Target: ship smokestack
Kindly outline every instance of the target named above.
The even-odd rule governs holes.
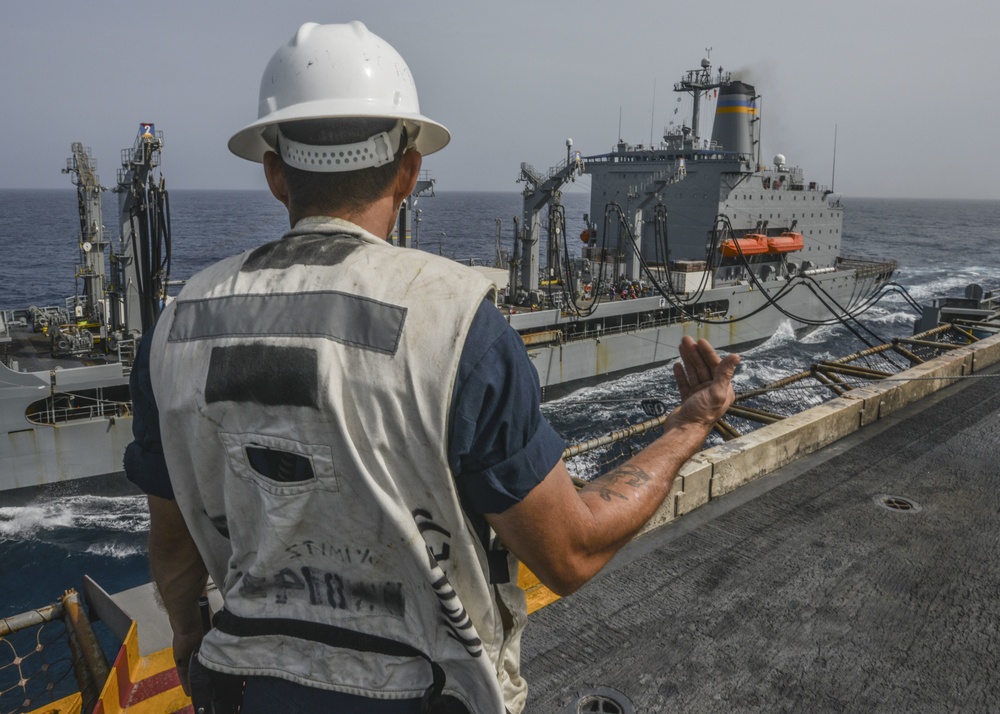
[[[738,81],[734,81],[726,85],[720,86],[712,137],[712,142],[719,144],[724,151],[748,155],[753,155],[752,120],[757,119],[757,109],[753,101],[755,90],[754,86]]]

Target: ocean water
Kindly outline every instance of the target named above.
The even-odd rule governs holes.
[[[148,523],[144,502],[122,479],[101,485],[100,490],[67,483],[39,498],[0,494],[0,618],[55,601],[67,587],[78,587],[85,572],[112,592],[147,581],[145,540]],[[960,295],[969,282],[1000,288],[999,201],[880,200],[847,198],[843,232],[844,254],[896,259],[901,264],[895,280],[920,302],[943,295]],[[31,191],[0,191],[0,309],[59,303],[74,290],[78,222],[75,193],[71,190]],[[171,206],[174,243],[172,278],[180,280],[214,261],[278,237],[288,223],[282,207],[262,192],[172,191]],[[518,193],[467,193],[442,191],[418,201],[417,238],[422,249],[454,257],[491,261],[495,253],[496,222],[499,218],[504,249],[510,250],[513,218],[521,212]],[[669,367],[653,369],[580,390],[542,407],[552,424],[571,443],[644,419],[638,399],[655,394],[669,401],[677,396]],[[764,344],[745,353],[736,388],[751,388],[802,370],[818,360],[846,355],[866,346],[842,326],[822,327],[798,340],[787,325]],[[902,297],[892,294],[864,314],[863,323],[883,338],[911,334],[914,314]],[[582,214],[589,209],[586,193],[566,193],[568,236],[577,236],[583,227]],[[104,224],[115,237],[116,196],[108,193],[104,201]],[[593,456],[570,465],[581,475],[591,475],[600,465]],[[822,400],[825,394],[804,390],[793,394],[803,407]],[[578,242],[570,241],[571,251],[579,252]]]

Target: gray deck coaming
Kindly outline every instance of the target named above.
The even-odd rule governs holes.
[[[640,711],[995,711],[1000,705],[1000,687],[992,674],[1000,664],[1000,648],[995,644],[1000,608],[1000,544],[996,465],[1000,450],[1000,380],[970,378],[895,413],[802,460],[714,501],[630,545],[601,577],[575,595],[533,614],[523,644],[524,669],[530,688],[528,712],[561,712],[583,684],[601,684],[626,692]],[[878,493],[908,496],[924,508],[915,514],[889,512],[873,502]]]

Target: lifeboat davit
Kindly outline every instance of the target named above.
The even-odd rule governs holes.
[[[742,254],[744,256],[759,255],[768,253],[768,240],[766,236],[761,234],[748,234],[741,238],[731,238],[723,241],[720,250],[724,257],[738,257]]]
[[[777,237],[767,238],[768,252],[773,253],[785,253],[802,250],[804,246],[803,237],[801,233],[791,232],[786,231]]]

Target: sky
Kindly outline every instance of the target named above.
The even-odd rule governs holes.
[[[710,62],[755,85],[762,98],[761,157],[766,164],[779,152],[810,179],[857,197],[1000,199],[1000,92],[995,87],[1000,65],[1000,5],[970,0],[841,0],[837,2],[718,0],[702,3],[659,0],[497,2],[363,0],[254,2],[231,0],[173,0],[156,4],[118,1],[7,0],[0,16],[0,91],[0,188],[70,188],[69,177],[61,174],[73,141],[91,147],[103,185],[113,185],[121,149],[131,145],[140,122],[153,121],[165,137],[162,170],[171,189],[265,189],[261,166],[231,156],[225,145],[232,134],[256,119],[259,81],[268,59],[304,23],[361,21],[401,52],[416,80],[422,112],[452,130],[452,144],[423,162],[441,190],[515,191],[521,161],[543,170],[565,158],[567,137],[584,156],[609,152],[618,140],[649,144],[690,105],[671,90],[684,71],[698,67],[710,47]]]

